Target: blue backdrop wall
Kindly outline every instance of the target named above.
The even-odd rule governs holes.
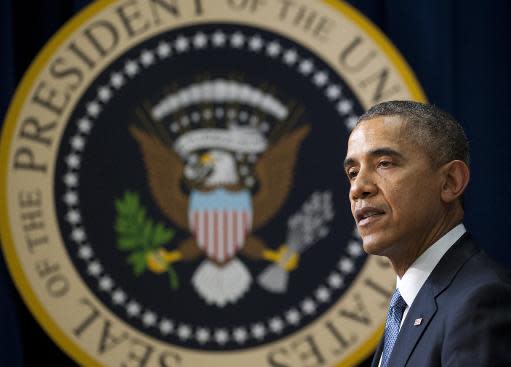
[[[466,198],[466,226],[485,249],[494,259],[511,268],[511,248],[508,244],[508,216],[511,200],[508,184],[511,180],[511,156],[509,145],[511,130],[509,107],[511,103],[511,2],[504,0],[487,1],[437,0],[349,0],[351,4],[376,24],[398,48],[416,74],[430,102],[448,111],[464,126],[471,144],[472,175]],[[2,0],[0,4],[0,92],[0,114],[2,121],[17,84],[37,53],[62,24],[90,2],[86,0],[42,0],[29,3],[11,0]],[[45,359],[56,365],[74,365],[45,335],[24,307],[12,284],[2,259],[0,259],[0,366],[35,366]],[[369,366],[369,359],[360,365]]]

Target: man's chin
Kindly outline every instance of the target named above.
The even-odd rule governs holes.
[[[364,251],[368,254],[372,255],[385,256],[388,251],[388,249],[390,246],[383,241],[377,239],[371,236],[367,236],[369,237],[362,237],[362,239],[363,243],[362,243]]]

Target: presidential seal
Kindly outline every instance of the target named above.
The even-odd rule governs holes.
[[[350,213],[342,164],[348,135],[362,112],[372,104],[389,99],[424,99],[416,80],[388,41],[353,8],[333,1],[235,0],[201,1],[125,0],[94,3],[77,16],[52,39],[31,67],[17,91],[6,120],[1,143],[1,230],[3,247],[11,273],[27,305],[51,337],[80,364],[90,366],[352,366],[371,354],[380,336],[395,279],[387,261],[365,255]]]

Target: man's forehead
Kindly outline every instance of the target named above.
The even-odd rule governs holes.
[[[419,137],[414,133],[410,124],[398,116],[384,116],[366,120],[359,123],[352,132],[349,139],[346,157],[343,165],[347,167],[355,163],[365,159],[371,159],[383,156],[393,156],[404,161],[417,160],[425,159],[431,161],[430,147],[425,146]]]
[[[362,121],[356,126],[352,132],[352,135],[357,132],[361,134],[379,134],[383,136],[389,136],[389,135],[394,137],[399,136],[403,138],[406,136],[410,137],[409,131],[409,127],[408,123],[404,119],[399,116],[395,115],[389,116],[379,116],[371,119],[367,119]]]
[[[361,151],[368,150],[372,150],[381,145],[386,146],[391,146],[397,149],[411,143],[412,137],[406,123],[397,116],[385,116],[383,117],[377,117],[373,119],[365,120],[359,123],[352,132],[349,138],[348,145],[348,152],[351,150]]]

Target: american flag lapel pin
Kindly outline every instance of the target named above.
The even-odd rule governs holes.
[[[414,325],[414,326],[418,326],[421,325],[423,319],[421,318],[417,318],[416,320],[415,318]]]

